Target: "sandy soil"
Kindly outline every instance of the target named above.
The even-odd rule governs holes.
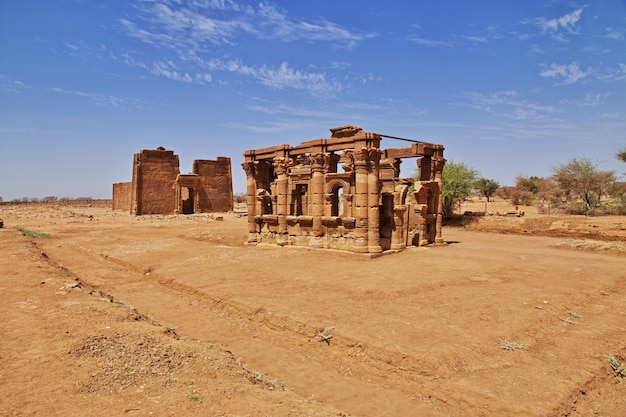
[[[0,211],[5,226],[0,231],[0,394],[0,416],[585,416],[626,417],[626,381],[614,372],[606,356],[626,361],[626,217],[545,216],[527,209],[524,216],[464,216],[463,227],[444,227],[445,245],[417,248],[369,260],[353,254],[303,249],[244,246],[247,221],[236,212],[213,215],[135,217],[111,210],[109,203],[2,205]],[[511,211],[504,203],[491,203],[489,211]],[[30,237],[17,227],[50,236]],[[480,202],[462,210],[482,211]]]

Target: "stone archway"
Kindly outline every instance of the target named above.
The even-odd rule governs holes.
[[[347,194],[345,190],[349,191],[350,187],[349,183],[342,179],[335,179],[328,182],[326,189],[326,194],[330,197],[327,204],[330,204],[330,215],[334,217],[344,217],[346,214],[346,200],[343,195]]]

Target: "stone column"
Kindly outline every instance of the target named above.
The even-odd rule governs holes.
[[[248,230],[248,243],[252,243],[257,242],[257,239],[259,231],[255,220],[256,208],[256,196],[255,163],[254,161],[248,161],[241,164],[246,174],[246,198],[247,208]]]
[[[356,220],[355,229],[355,243],[353,247],[353,251],[359,253],[368,253],[368,226],[369,222],[368,209],[368,187],[369,183],[368,172],[369,157],[367,148],[356,149],[353,154],[354,159],[355,181],[355,191],[353,200],[354,216]]]
[[[443,185],[442,172],[446,161],[442,156],[438,156],[433,159],[433,163],[434,179],[437,184],[438,190],[438,202],[436,224],[436,231],[435,244],[440,244],[444,243],[442,235],[443,204],[443,199],[442,195]]]
[[[394,210],[394,229],[392,233],[392,237],[391,250],[402,250],[406,248],[406,227],[404,223],[404,217],[407,210],[406,205],[395,205]]]
[[[418,175],[418,180],[423,181],[427,181],[431,180],[432,172],[432,160],[430,156],[424,156],[417,159]]]
[[[368,164],[369,166],[367,178],[368,184],[367,194],[368,208],[368,251],[371,253],[381,253],[382,249],[380,242],[380,189],[379,166],[381,155],[381,150],[377,148],[371,148],[368,152]]]
[[[310,185],[311,201],[310,205],[313,218],[313,235],[317,238],[323,236],[322,216],[324,215],[324,208],[325,204],[324,193],[324,186],[325,182],[324,175],[328,159],[328,154],[320,152],[312,155],[312,171]],[[321,241],[314,241],[313,246],[321,246]]]
[[[278,217],[278,234],[276,243],[282,246],[283,245],[287,244],[288,236],[287,215],[289,214],[288,199],[289,188],[288,185],[288,168],[292,165],[291,158],[283,157],[274,158],[274,170],[276,177],[276,213]]]

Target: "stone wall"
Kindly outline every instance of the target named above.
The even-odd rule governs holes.
[[[229,157],[217,157],[217,160],[195,160],[193,164],[193,173],[198,175],[201,186],[201,191],[199,194],[198,208],[199,212],[225,212],[233,210],[233,199],[232,182],[231,161]]]
[[[179,173],[179,157],[172,151],[159,149],[157,150],[143,150],[134,156],[131,202],[131,214],[139,215],[148,214],[174,214],[176,207],[176,191],[175,184],[176,178]]]
[[[193,172],[189,174],[180,174],[178,155],[172,151],[159,148],[155,150],[143,150],[134,155],[132,182],[128,183],[117,183],[113,185],[113,210],[127,210],[134,215],[157,214],[187,214],[231,211],[233,207],[232,174],[230,157],[219,157],[215,160],[194,160],[193,165]]]
[[[131,198],[132,182],[113,183],[113,190],[112,209],[115,210],[127,211],[130,212],[131,206]]]

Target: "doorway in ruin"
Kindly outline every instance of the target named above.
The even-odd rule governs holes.
[[[182,214],[194,214],[194,189],[187,187],[182,187],[181,190]]]
[[[331,196],[331,216],[341,217],[344,215],[343,186],[338,184],[332,191]]]
[[[391,248],[392,234],[395,228],[394,215],[394,197],[392,193],[382,193],[382,203],[379,210],[380,244],[383,250],[387,250]]]
[[[292,215],[308,215],[308,184],[297,184],[293,193],[291,212]]]
[[[263,196],[262,201],[262,206],[263,214],[265,215],[269,215],[273,214],[273,208],[271,191],[270,189],[266,189]]]

